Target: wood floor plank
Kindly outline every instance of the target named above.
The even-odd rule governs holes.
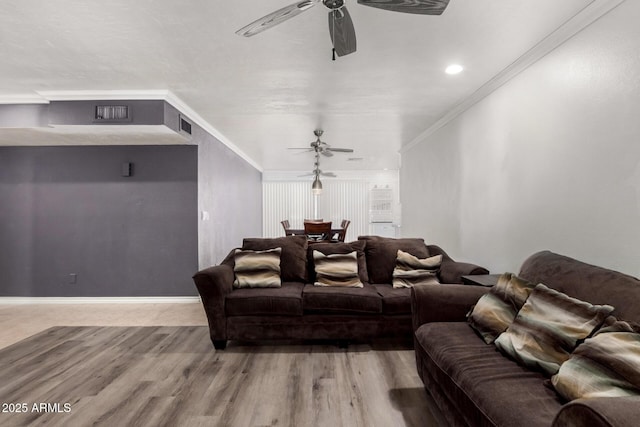
[[[27,403],[30,411],[21,414],[0,413],[0,426],[86,426],[289,426],[293,427],[340,426],[436,426],[443,425],[416,372],[413,349],[396,345],[356,344],[344,349],[322,343],[272,343],[253,345],[231,342],[225,351],[215,351],[209,340],[208,329],[203,326],[143,326],[139,327],[70,327],[53,328],[0,350],[0,402]],[[31,410],[34,404],[45,403],[44,410]],[[64,404],[70,405],[70,412],[64,412]]]

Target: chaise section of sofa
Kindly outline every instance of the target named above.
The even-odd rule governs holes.
[[[392,283],[398,248],[420,258],[442,255],[442,263],[437,275],[441,282],[461,283],[461,275],[489,273],[478,265],[453,261],[439,246],[425,244],[423,239],[394,239],[375,236],[362,236],[357,241],[345,243],[319,243],[309,245],[304,235],[269,239],[252,238],[243,240],[242,250],[262,251],[281,248],[280,268],[281,287],[235,288],[234,248],[220,265],[197,272],[193,277],[208,319],[211,339],[216,349],[224,349],[228,340],[249,341],[293,339],[365,340],[382,337],[412,337],[411,288],[393,288]],[[314,250],[326,256],[356,253],[358,277],[363,287],[315,286]]]
[[[633,426],[640,417],[640,396],[579,399],[568,403],[559,397],[543,373],[526,368],[500,353],[494,345],[486,344],[466,321],[466,316],[482,295],[490,291],[488,287],[465,285],[440,286],[426,285],[412,289],[414,340],[417,369],[427,389],[451,426]],[[542,283],[575,298],[597,304],[607,304],[616,308],[612,314],[617,318],[640,323],[640,280],[627,275],[591,265],[547,251],[532,254],[523,264],[518,276],[533,283]]]

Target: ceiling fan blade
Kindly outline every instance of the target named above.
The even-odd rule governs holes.
[[[333,157],[333,153],[332,153],[326,149],[322,151],[321,150],[321,154],[327,157]]]
[[[355,31],[352,20],[346,6],[342,6],[344,7],[330,11],[328,16],[329,24],[329,30],[331,38],[335,51],[338,56],[344,56],[356,51],[356,38]]]
[[[325,149],[331,151],[336,152],[340,152],[351,153],[355,151],[353,149],[341,148],[327,148]]]
[[[406,13],[430,15],[441,15],[448,5],[449,0],[358,0],[358,3],[363,5],[390,11]]]
[[[328,177],[337,177],[337,175],[335,173],[331,172],[321,172],[320,175]]]
[[[247,37],[252,36],[279,24],[309,9],[319,2],[319,0],[302,0],[280,9],[265,16],[255,21],[236,31],[236,34]]]

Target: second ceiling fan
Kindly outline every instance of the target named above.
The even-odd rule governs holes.
[[[329,30],[333,46],[334,60],[336,55],[341,56],[347,55],[356,51],[356,38],[354,26],[345,4],[345,0],[302,0],[280,9],[265,16],[236,31],[238,35],[249,37],[279,24],[309,9],[320,2],[329,9]],[[359,4],[385,10],[406,13],[430,15],[441,15],[447,6],[450,0],[358,0]]]

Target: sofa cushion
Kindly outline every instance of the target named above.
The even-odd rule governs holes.
[[[234,262],[234,270],[235,278],[233,286],[237,288],[270,287],[280,287],[281,283],[280,272],[281,248],[276,248],[263,251],[241,250],[239,249],[235,251]]]
[[[411,314],[411,288],[394,288],[390,285],[384,284],[375,284],[374,287],[382,299],[382,313],[395,315],[398,314]]]
[[[399,249],[397,252],[396,263],[392,276],[392,283],[394,288],[406,288],[411,287],[417,284],[435,284],[440,283],[437,276],[437,273],[442,262],[443,256],[439,255],[421,259]]]
[[[464,419],[467,425],[480,426],[514,426],[549,427],[562,404],[556,393],[544,384],[545,378],[541,373],[528,370],[500,354],[494,346],[487,346],[465,322],[438,322],[421,325],[415,332],[415,352],[420,364],[425,368],[423,372],[434,384],[429,384],[428,389],[436,388],[451,402],[455,402],[457,414]]]
[[[227,295],[225,302],[225,312],[227,316],[279,315],[292,316],[299,316],[303,314],[302,301],[302,291],[304,284],[297,282],[283,282],[281,287],[277,288],[266,288],[236,289]]]
[[[552,383],[557,392],[567,400],[572,400],[582,398],[605,397],[636,396],[640,395],[640,324],[618,321],[612,325],[601,329],[593,338],[588,339],[576,348],[569,360],[562,364],[557,374],[552,377]]]
[[[550,376],[556,373],[563,362],[567,360],[579,341],[588,337],[595,329],[599,327],[613,310],[611,306],[594,305],[568,296],[539,283],[529,297],[508,329],[496,339],[495,344],[499,349],[524,365],[532,369],[538,369]]]
[[[357,240],[364,240],[366,243],[365,250],[367,267],[370,283],[375,284],[392,284],[393,272],[396,264],[397,252],[399,249],[419,258],[426,258],[430,256],[423,238],[404,238],[398,239],[375,236],[359,236]]]
[[[281,261],[281,280],[287,282],[308,282],[307,265],[307,241],[306,236],[288,236],[277,238],[244,238],[242,250],[249,250],[260,251],[279,247],[282,248]]]
[[[314,263],[314,267],[316,274],[315,286],[350,287],[362,288],[363,284],[360,280],[358,274],[357,253],[354,251],[347,254],[336,254],[326,255],[318,251],[313,251]]]
[[[364,251],[366,242],[364,241],[353,241],[355,242],[342,243],[315,243],[308,246],[308,267],[310,282],[315,282],[315,273],[313,255],[313,251],[318,251],[326,255],[337,254],[345,254],[356,251],[357,255],[358,269],[358,274],[362,283],[369,283],[365,253]]]
[[[524,304],[535,286],[535,285],[516,276],[511,273],[505,273],[500,276],[496,285],[492,287],[489,292],[481,297],[473,308],[468,317],[468,322],[473,329],[476,330],[487,344],[493,343],[498,336],[508,328],[515,318],[518,312]]]
[[[373,286],[367,285],[361,288],[325,287],[320,287],[307,284],[303,290],[303,307],[304,311],[317,312],[322,312],[334,314],[370,313],[377,314],[382,312],[382,299]]]

